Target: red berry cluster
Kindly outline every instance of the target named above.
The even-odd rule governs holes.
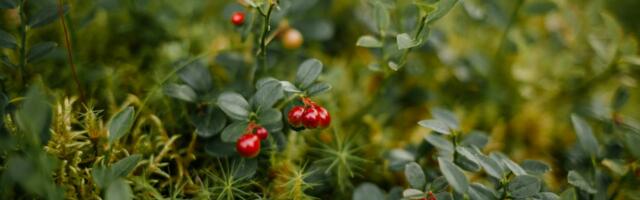
[[[245,16],[244,12],[239,11],[232,13],[231,20],[232,24],[234,24],[236,26],[240,26],[244,24]]]
[[[305,106],[294,106],[288,113],[288,120],[290,125],[296,128],[303,127],[310,129],[319,128],[324,128],[328,127],[331,121],[330,115],[327,110],[323,107],[318,105],[307,97],[301,98]]]
[[[260,142],[268,137],[268,133],[267,129],[259,125],[250,122],[248,126],[244,135],[243,135],[237,140],[236,147],[237,152],[243,157],[251,158],[257,156],[260,151]]]

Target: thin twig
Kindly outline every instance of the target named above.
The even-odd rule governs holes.
[[[72,48],[70,42],[69,34],[67,28],[64,17],[63,2],[63,0],[58,0],[58,13],[63,30],[65,38],[65,44],[67,51],[67,58],[71,68],[72,74],[72,76],[77,86],[80,97],[80,102],[85,103],[84,92],[81,86],[81,84],[78,77],[76,67],[73,61]]]

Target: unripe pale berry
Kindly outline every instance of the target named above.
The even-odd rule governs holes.
[[[296,49],[303,45],[303,37],[301,33],[297,30],[292,28],[289,28],[282,33],[281,38],[283,47],[287,49]]]

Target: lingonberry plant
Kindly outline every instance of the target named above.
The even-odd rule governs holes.
[[[507,199],[616,200],[637,199],[640,194],[640,122],[638,81],[640,77],[638,0],[564,0],[280,0],[146,1],[0,0],[0,199],[221,199],[277,199],[432,200],[465,199],[478,200]]]

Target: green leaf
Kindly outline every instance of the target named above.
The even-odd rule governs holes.
[[[16,114],[18,127],[29,137],[27,137],[32,144],[46,144],[50,136],[49,128],[51,123],[52,115],[51,107],[47,101],[48,99],[39,86],[32,86],[29,90],[22,104]]]
[[[429,143],[437,148],[438,150],[448,152],[453,152],[454,150],[453,144],[449,141],[442,137],[434,134],[429,134],[431,135],[425,136],[425,140]]]
[[[442,191],[446,189],[448,185],[448,183],[445,177],[441,176],[439,176],[432,181],[430,185],[427,189],[434,192],[438,192]]]
[[[136,167],[138,163],[142,158],[142,156],[138,154],[134,154],[120,160],[112,165],[111,168],[112,173],[111,174],[117,177],[126,177]]]
[[[259,112],[258,115],[258,123],[261,124],[270,124],[280,122],[282,119],[282,113],[277,109],[272,109],[267,109]]]
[[[619,111],[622,107],[628,100],[630,95],[627,87],[622,86],[617,89],[613,99],[613,103],[612,106],[614,110]]]
[[[540,191],[541,187],[541,181],[537,178],[533,176],[527,175],[520,175],[522,176],[517,176],[512,180],[509,182],[508,186],[508,190],[513,197],[518,198],[525,198],[530,197],[534,195]]]
[[[16,68],[16,65],[12,63],[6,55],[0,55],[0,61],[3,65],[8,67],[12,69]]]
[[[538,175],[543,174],[547,172],[551,171],[551,170],[550,166],[543,162],[535,160],[524,160],[521,164],[522,168],[529,173]]]
[[[455,5],[458,1],[459,0],[440,0],[438,4],[437,5],[437,9],[429,14],[427,17],[426,22],[427,23],[429,24],[439,19],[448,13]]]
[[[217,138],[214,138],[216,139],[206,141],[205,146],[204,148],[206,153],[211,156],[218,158],[222,158],[231,156],[236,154],[235,143],[226,143],[222,141]]]
[[[0,0],[0,9],[10,9],[15,8],[19,5],[18,4],[17,0]]]
[[[130,186],[124,179],[120,178],[110,183],[105,192],[105,200],[130,200],[134,197]]]
[[[247,120],[250,112],[250,106],[248,102],[239,94],[232,92],[226,92],[221,94],[218,98],[217,103],[218,105],[230,118],[238,120]]]
[[[195,116],[194,121],[196,128],[196,133],[200,136],[204,138],[208,138],[213,136],[219,133],[223,129],[226,124],[227,120],[222,110],[216,107],[209,107],[204,115],[206,116]]]
[[[423,120],[418,122],[419,125],[423,127],[431,129],[436,132],[447,135],[451,135],[451,131],[447,124],[439,120],[435,119],[430,119],[428,120]]]
[[[305,89],[309,86],[317,79],[321,72],[323,67],[322,63],[319,60],[315,59],[309,59],[305,61],[300,65],[296,74],[296,83],[301,87],[299,88]]]
[[[534,15],[541,15],[546,14],[556,9],[557,9],[557,5],[553,2],[551,1],[545,0],[543,1],[534,1],[530,3],[527,3],[525,8],[524,11],[529,14]]]
[[[560,198],[559,196],[553,193],[549,192],[543,192],[536,194],[533,196],[532,197],[533,200],[559,200]]]
[[[111,169],[103,166],[96,166],[91,169],[92,173],[93,180],[99,188],[104,188],[110,185],[116,177],[112,175]]]
[[[182,81],[196,91],[202,93],[206,93],[211,91],[213,86],[212,81],[211,75],[208,68],[200,61],[195,61],[188,63],[181,62],[180,65],[187,65],[178,71],[178,75]]]
[[[48,54],[52,51],[57,47],[57,43],[53,42],[45,42],[34,45],[27,54],[27,61],[28,63],[32,63],[40,59]]]
[[[497,200],[497,198],[494,192],[490,189],[478,183],[472,183],[469,188],[469,189],[468,193],[471,200]]]
[[[225,142],[236,142],[245,132],[245,130],[248,124],[248,122],[244,121],[238,121],[231,124],[224,129],[221,135],[221,140]]]
[[[108,124],[109,135],[108,139],[110,144],[112,144],[120,138],[127,134],[132,127],[134,122],[134,115],[135,111],[133,107],[130,106],[115,114],[110,120]]]
[[[434,118],[440,121],[445,123],[449,128],[453,130],[456,130],[460,129],[460,123],[454,113],[448,110],[440,108],[432,108],[431,113]]]
[[[504,158],[506,159],[502,159],[502,161],[509,170],[517,176],[527,175],[526,171],[520,166],[516,163],[510,159],[508,158]]]
[[[197,99],[197,95],[194,90],[190,87],[186,85],[174,84],[167,84],[163,89],[163,93],[168,96],[176,98],[184,101],[191,102],[195,102]]]
[[[425,193],[419,190],[411,188],[410,188],[408,189],[407,189],[402,192],[402,196],[407,199],[420,199],[424,198],[425,194]]]
[[[560,196],[561,200],[577,200],[576,193],[574,188],[568,188],[562,192]]]
[[[371,183],[366,182],[361,184],[354,190],[352,197],[353,200],[385,200],[383,191],[380,188],[375,185]]]
[[[391,18],[390,20],[390,15],[387,7],[382,3],[374,3],[374,8],[373,13],[376,23],[379,33],[385,32],[388,28],[390,24]]]
[[[311,85],[307,90],[308,96],[315,96],[330,90],[332,88],[330,84],[322,82],[318,82]]]
[[[441,157],[438,157],[438,161],[440,169],[443,175],[455,191],[459,193],[464,194],[466,193],[469,187],[469,183],[466,176],[464,174],[459,168],[450,161],[445,159]]]
[[[495,178],[499,180],[503,178],[504,170],[496,161],[486,156],[482,155],[476,155],[478,159],[479,162],[483,168],[486,173]]]
[[[31,28],[35,28],[43,26],[48,24],[59,18],[59,11],[57,6],[51,6],[47,7],[44,7],[36,11],[34,15],[30,16],[29,17],[28,24]],[[63,14],[67,13],[69,9],[69,5],[64,5],[62,9],[63,9]]]
[[[14,36],[7,32],[3,30],[0,30],[0,48],[3,48],[16,49],[18,45],[17,46],[17,42]]]
[[[413,162],[412,162],[405,165],[405,176],[411,187],[417,189],[421,189],[425,186],[426,182],[426,177],[421,167],[417,163]]]
[[[298,93],[302,91],[295,86],[295,85],[288,81],[280,81],[280,83],[282,86],[284,91],[289,92]]]
[[[458,146],[456,149],[456,153],[459,155],[454,159],[454,163],[462,168],[462,169],[473,172],[476,172],[480,170],[480,165],[478,164],[476,156],[466,147]]]
[[[361,36],[357,41],[356,46],[364,47],[369,48],[379,48],[383,46],[383,43],[376,38],[372,36],[368,35],[363,35],[365,36]]]
[[[262,110],[263,109],[267,109],[272,107],[276,102],[284,97],[284,92],[281,84],[277,81],[269,81],[265,83],[264,83],[262,87],[259,88],[255,95],[256,101]]]
[[[401,34],[396,35],[396,39],[398,48],[400,50],[412,48],[420,45],[420,43],[422,42],[413,40],[409,34],[405,33],[401,33]]]
[[[623,132],[624,136],[624,141],[628,150],[636,159],[640,159],[640,145],[637,144],[640,144],[640,133],[634,131],[628,130]]]
[[[232,167],[235,168],[230,170],[234,172],[233,176],[237,178],[238,179],[248,179],[254,176],[257,170],[258,165],[257,160],[258,159],[247,159],[243,158],[241,159],[235,159],[233,162]]]
[[[598,191],[591,185],[593,184],[588,183],[586,179],[581,176],[578,172],[572,170],[570,171],[569,171],[567,179],[569,184],[572,185],[577,188],[592,194],[594,194]]]
[[[472,131],[471,133],[467,134],[464,138],[460,143],[461,145],[466,146],[474,146],[478,148],[484,148],[488,142],[489,138],[486,133],[479,131]]]
[[[587,122],[577,115],[572,113],[571,118],[579,143],[583,150],[593,156],[597,155],[598,149],[598,144],[596,139],[593,133],[591,128]]]

